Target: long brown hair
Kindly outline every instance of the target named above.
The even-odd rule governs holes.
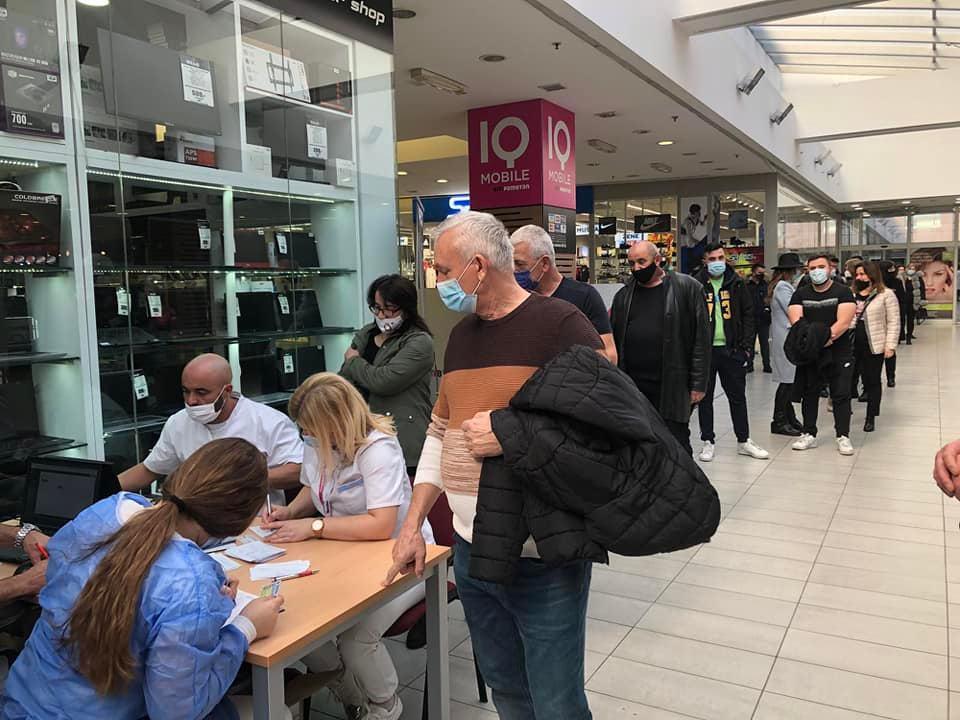
[[[64,644],[73,651],[77,669],[103,696],[121,692],[135,675],[136,661],[130,651],[131,637],[139,606],[140,590],[147,573],[173,535],[182,516],[192,519],[214,538],[238,535],[246,529],[263,503],[267,492],[267,468],[265,456],[253,444],[241,439],[231,438],[212,441],[193,453],[164,483],[162,501],[155,507],[137,513],[112,535],[90,551],[110,548],[82,589],[71,612]]]
[[[856,278],[856,270],[863,267],[865,273],[869,279],[871,284],[871,289],[878,294],[883,292],[886,288],[883,277],[883,273],[879,264],[873,261],[865,261],[857,264],[854,269],[854,281]]]
[[[372,413],[360,393],[351,383],[340,376],[332,373],[317,373],[307,378],[294,393],[289,402],[288,414],[307,434],[314,437],[317,443],[317,453],[324,466],[332,469],[335,448],[347,463],[351,463],[371,432],[377,430],[389,435],[396,435],[395,426],[390,418]]]

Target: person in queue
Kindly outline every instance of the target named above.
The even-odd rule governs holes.
[[[453,522],[457,537],[454,559],[456,582],[480,671],[493,692],[493,700],[501,717],[516,720],[543,718],[588,720],[591,716],[584,688],[585,625],[592,566],[586,560],[549,568],[540,561],[535,541],[527,538],[513,583],[504,586],[475,581],[469,574],[474,524],[483,458],[500,456],[503,450],[492,430],[490,412],[506,407],[523,384],[540,368],[566,349],[581,344],[602,353],[603,345],[595,329],[581,312],[565,301],[525,291],[515,280],[511,238],[502,223],[490,214],[466,210],[448,219],[436,229],[435,261],[440,298],[449,309],[467,315],[451,332],[445,358],[444,372],[416,480],[410,511],[394,547],[394,562],[384,582],[389,585],[399,572],[423,574],[425,549],[420,525],[444,490],[454,514]]]
[[[793,437],[799,437],[802,432],[802,425],[796,415],[792,400],[796,368],[787,358],[784,349],[784,344],[790,328],[788,309],[795,290],[795,283],[799,278],[798,272],[802,265],[799,255],[795,253],[780,254],[768,291],[768,303],[770,308],[772,353],[771,362],[773,373],[773,382],[777,383],[771,427],[771,433]]]
[[[830,329],[826,347],[829,353],[829,367],[826,374],[833,406],[834,424],[838,450],[841,455],[852,455],[855,451],[849,438],[851,414],[851,399],[850,394],[852,382],[853,346],[850,336],[856,307],[853,295],[849,288],[832,280],[827,255],[817,255],[807,260],[809,284],[798,288],[791,299],[788,311],[791,326],[803,318],[810,322],[821,323]],[[792,445],[793,450],[804,451],[817,447],[817,422],[821,388],[821,375],[813,366],[799,366],[797,382],[801,382],[800,370],[803,374],[801,393],[802,397],[803,433]]]
[[[250,525],[262,505],[267,486],[267,466],[263,454],[249,442],[236,438],[211,441],[190,456],[164,483],[162,500],[154,507],[141,495],[121,492],[86,509],[50,539],[46,586],[40,594],[41,618],[12,668],[0,702],[0,718],[7,720],[42,720],[82,716],[94,718],[149,718],[156,720],[214,717],[253,717],[250,697],[224,699],[243,662],[251,641],[271,634],[283,604],[283,597],[254,599],[233,621],[226,623],[234,608],[236,581],[228,583],[221,566],[199,548],[208,538],[238,535]]]
[[[217,354],[203,354],[190,361],[182,371],[182,389],[185,406],[166,421],[158,441],[144,461],[118,475],[123,490],[138,491],[163,476],[171,474],[197,450],[214,439],[235,437],[248,440],[267,457],[270,498],[277,505],[285,504],[283,489],[298,487],[303,448],[295,426],[283,413],[234,393],[232,371],[227,360]]]
[[[905,308],[908,300],[904,284],[898,276],[896,266],[892,261],[884,260],[878,263],[881,274],[885,287],[893,291],[898,304],[898,313],[901,318],[901,323],[905,323]],[[894,388],[896,384],[897,356],[895,346],[893,354],[885,355],[883,362],[888,388]]]
[[[430,416],[432,391],[431,380],[435,364],[433,339],[427,324],[418,311],[416,286],[409,280],[397,274],[378,277],[368,288],[367,301],[375,321],[359,330],[346,354],[339,374],[354,384],[368,402],[373,413],[393,417],[409,475],[414,477]]]
[[[857,378],[862,378],[864,390],[867,397],[867,407],[864,432],[873,432],[875,428],[875,419],[880,413],[882,390],[881,376],[884,360],[895,353],[900,331],[900,308],[894,291],[886,287],[879,266],[874,262],[866,262],[856,266],[854,286],[856,305],[856,325],[854,333],[854,371],[850,395],[856,395]]]
[[[703,462],[713,462],[716,449],[716,435],[714,431],[714,395],[718,376],[726,396],[737,441],[737,454],[763,460],[769,459],[769,452],[757,445],[749,436],[749,424],[746,394],[746,370],[755,341],[754,308],[751,294],[741,276],[728,264],[725,249],[717,242],[710,242],[705,246],[704,268],[693,277],[703,286],[711,325],[712,348],[705,396],[698,406],[699,424],[703,445],[698,457]]]
[[[514,255],[514,269],[517,282],[523,289],[546,296],[551,296],[571,303],[583,313],[598,332],[604,345],[604,354],[611,363],[617,365],[617,352],[612,332],[609,315],[602,298],[596,288],[561,275],[556,265],[555,249],[550,235],[538,225],[527,225],[515,230],[511,237]]]
[[[611,320],[617,345],[620,368],[626,372],[659,412],[667,427],[684,449],[692,455],[689,424],[692,409],[705,397],[709,376],[712,339],[710,320],[701,283],[691,276],[663,270],[659,249],[652,243],[644,241],[633,244],[627,252],[633,278],[614,297],[611,310]]]
[[[926,290],[922,275],[918,270],[916,264],[912,263],[905,268],[904,279],[904,284],[906,295],[906,301],[901,329],[901,340],[910,346],[915,338],[915,330],[917,317],[925,302],[926,296]]]
[[[759,345],[763,372],[768,374],[773,372],[770,355],[770,340],[771,314],[768,297],[769,284],[766,275],[766,268],[761,264],[754,264],[751,268],[751,273],[746,282],[753,304],[753,310],[757,341]],[[747,373],[754,372],[755,347],[750,350],[749,364],[747,368]]]
[[[306,445],[301,480],[304,487],[289,506],[277,508],[264,520],[263,528],[275,531],[268,540],[272,543],[293,543],[318,538],[347,541],[377,541],[395,538],[408,515],[412,493],[403,453],[390,418],[372,413],[356,388],[345,379],[332,373],[320,373],[310,376],[296,391],[289,402],[290,417],[299,425]],[[357,717],[364,708],[367,720],[397,720],[403,712],[396,669],[382,640],[383,633],[407,610],[425,598],[422,582],[374,612],[366,613],[358,623],[337,637],[337,641],[303,658],[312,672],[342,672],[333,688],[350,717]],[[434,542],[429,522],[422,521],[417,528],[424,543]]]

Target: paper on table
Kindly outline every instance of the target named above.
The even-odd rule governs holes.
[[[310,569],[310,560],[295,560],[295,561],[261,564],[254,567],[250,568],[250,577],[252,581],[263,580],[294,575],[304,572]]]
[[[276,530],[270,530],[264,529],[259,526],[254,526],[250,528],[251,532],[264,539],[270,536],[276,532]]]
[[[285,549],[257,541],[234,546],[226,551],[226,555],[233,558],[247,562],[254,563],[262,563],[280,556],[286,553]]]
[[[252,600],[256,599],[256,595],[239,590],[238,590],[235,602],[235,607],[224,624],[224,626],[231,623],[243,610]]]
[[[210,557],[220,564],[222,568],[226,573],[239,568],[240,564],[235,562],[229,558],[223,553],[211,553]]]

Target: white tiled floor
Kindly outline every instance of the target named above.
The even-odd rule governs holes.
[[[832,416],[821,407],[821,448],[804,453],[791,451],[788,439],[768,434],[774,386],[761,372],[750,375],[748,389],[753,438],[772,452],[772,460],[764,462],[737,456],[724,398],[717,398],[718,445],[716,461],[704,467],[722,497],[724,519],[713,542],[700,548],[649,558],[613,558],[609,568],[596,567],[590,602],[586,666],[591,706],[596,720],[636,718],[646,720],[877,720],[960,720],[960,503],[943,498],[931,480],[932,457],[941,444],[960,436],[960,335],[951,325],[922,325],[915,346],[901,346],[896,389],[886,390],[877,432],[865,437],[861,430],[865,406],[855,403],[852,438],[857,455],[841,458],[832,441]],[[491,705],[478,704],[469,638],[459,605],[451,606],[453,720],[489,720],[497,716]],[[425,654],[390,643],[403,685],[404,718],[419,719]],[[323,701],[313,715],[319,720],[331,706]]]

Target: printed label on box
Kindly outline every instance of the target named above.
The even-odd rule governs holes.
[[[288,254],[287,238],[284,233],[277,233],[275,235],[279,252],[282,254]]]
[[[147,298],[149,310],[149,316],[152,318],[158,318],[162,316],[162,302],[160,296],[156,294],[148,294]]]
[[[292,354],[284,354],[283,359],[283,368],[284,374],[290,374],[294,372],[294,362]]]
[[[290,310],[289,301],[287,297],[283,295],[278,296],[278,300],[281,312],[284,315],[290,315]]]
[[[125,288],[119,287],[116,291],[118,315],[123,316],[129,316],[129,296]]]
[[[147,381],[144,375],[138,373],[133,376],[133,386],[137,400],[143,400],[149,396],[149,391]]]
[[[200,245],[200,249],[207,250],[211,249],[211,241],[212,233],[210,227],[200,226],[199,225],[198,230]]]
[[[306,126],[307,140],[307,155],[308,159],[317,160],[325,160],[328,158],[327,135],[327,128],[315,121],[309,121]]]

